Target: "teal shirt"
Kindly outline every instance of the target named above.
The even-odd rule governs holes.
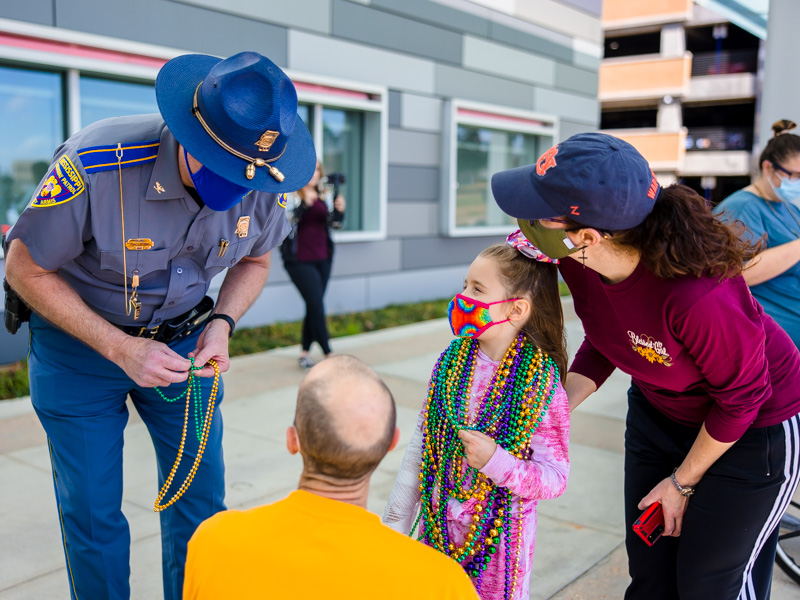
[[[766,234],[765,241],[768,248],[776,247],[800,238],[800,208],[792,203],[776,202],[768,202],[749,191],[739,190],[715,207],[714,212],[724,221],[741,221],[747,229],[745,235],[748,240],[754,242]],[[752,293],[770,316],[789,334],[796,346],[800,347],[800,263],[796,263],[781,275],[751,288]]]

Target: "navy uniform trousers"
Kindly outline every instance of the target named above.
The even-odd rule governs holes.
[[[636,385],[628,391],[629,405],[626,434],[625,475],[626,546],[632,581],[626,592],[626,600],[763,600],[769,599],[777,539],[777,526],[800,480],[800,414],[774,426],[750,429],[714,463],[696,487],[696,493],[689,499],[680,537],[662,537],[650,548],[632,530],[632,523],[643,512],[636,507],[639,501],[682,462],[697,436],[699,429],[682,425],[668,418],[646,400]]]
[[[34,314],[31,320],[31,338],[29,364],[31,394],[33,405],[47,434],[72,600],[128,599],[130,595],[130,530],[122,509],[123,477],[123,432],[128,419],[126,399],[129,394],[152,439],[157,459],[157,481],[137,492],[152,502],[176,460],[184,421],[185,395],[174,402],[165,402],[154,389],[139,387],[117,366],[88,347]],[[160,513],[164,594],[166,600],[181,599],[187,543],[197,526],[204,520],[224,508],[224,475],[221,414],[217,405],[214,412],[209,439],[198,470],[187,492],[174,504]],[[170,490],[161,503],[167,502],[181,485],[191,467],[198,447],[192,409],[187,432],[185,453]],[[194,350],[199,332],[170,345],[182,357]],[[160,389],[169,398],[174,398],[187,388],[185,382]],[[205,415],[212,379],[203,378],[201,382]],[[223,389],[220,381],[217,403],[221,402]]]

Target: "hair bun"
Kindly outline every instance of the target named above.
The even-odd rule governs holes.
[[[790,120],[784,119],[777,121],[773,123],[772,128],[774,134],[773,138],[785,133],[789,133],[793,129],[797,127],[796,123]]]

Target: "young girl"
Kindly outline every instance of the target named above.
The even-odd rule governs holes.
[[[418,538],[463,565],[482,599],[527,599],[536,532],[536,507],[539,500],[557,497],[565,490],[568,474],[569,406],[560,381],[567,359],[556,267],[517,231],[503,244],[496,244],[482,251],[469,268],[462,292],[449,305],[450,324],[457,337],[440,357],[433,370],[427,398],[384,514],[384,521]]]

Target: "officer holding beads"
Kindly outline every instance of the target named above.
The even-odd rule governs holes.
[[[202,446],[200,421],[185,420],[187,382],[194,383],[197,420],[207,411],[215,367],[224,372],[229,368],[228,341],[237,321],[258,296],[267,280],[271,251],[290,231],[284,212],[285,194],[304,186],[314,173],[316,155],[310,133],[298,115],[295,86],[275,64],[257,53],[247,52],[223,59],[202,55],[183,55],[164,64],[155,85],[160,114],[107,119],[80,130],[57,149],[51,166],[26,210],[7,235],[6,276],[11,287],[32,308],[29,364],[32,402],[48,436],[71,598],[129,598],[130,532],[122,508],[122,450],[128,395],[148,429],[156,450],[159,486],[170,478],[174,492],[184,481],[191,484],[161,515],[164,592],[166,600],[181,598],[186,545],[198,523],[225,508],[219,389]],[[215,305],[205,296],[213,276],[228,268]],[[190,472],[194,458],[203,452],[196,474]],[[186,457],[169,478],[180,451]]]

